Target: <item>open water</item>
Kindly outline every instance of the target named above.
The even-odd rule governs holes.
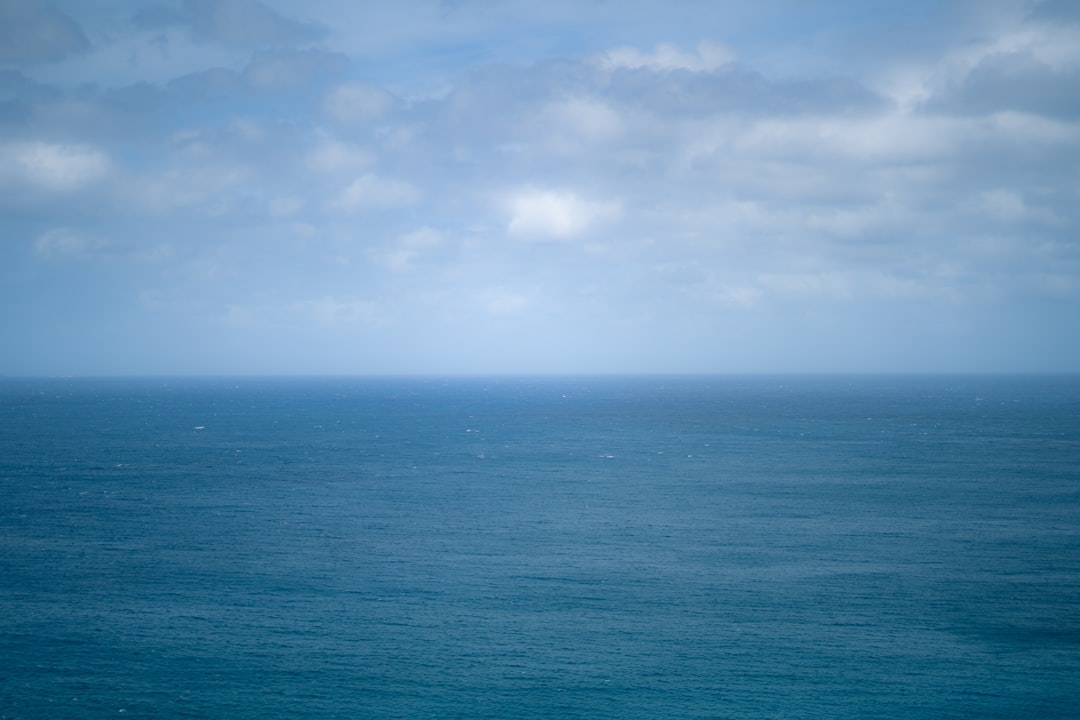
[[[0,380],[0,718],[906,718],[1080,718],[1080,377],[868,377]]]

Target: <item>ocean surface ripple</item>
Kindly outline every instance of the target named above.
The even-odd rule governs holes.
[[[1080,717],[1080,377],[717,376],[612,378],[0,379],[0,718],[743,718],[1063,719]]]

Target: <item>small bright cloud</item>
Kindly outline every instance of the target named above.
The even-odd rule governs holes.
[[[345,326],[373,324],[380,322],[376,304],[372,301],[349,299],[342,299],[332,296],[325,296],[316,299],[302,301],[295,304],[292,309],[299,319],[324,327]]]
[[[331,138],[325,138],[307,155],[307,166],[316,174],[331,175],[344,173],[349,174],[355,174],[371,166],[374,160],[372,153],[355,145]]]
[[[393,246],[381,255],[383,263],[391,270],[397,272],[403,272],[415,269],[416,263],[422,258],[436,248],[443,244],[443,237],[439,232],[429,227],[423,227],[401,237]]]
[[[339,209],[350,211],[389,209],[410,205],[418,201],[420,197],[420,191],[410,183],[394,179],[384,178],[368,173],[357,178],[347,185],[338,195],[332,206]]]
[[[528,310],[532,304],[532,300],[525,294],[501,288],[487,290],[481,296],[481,302],[485,312],[493,316],[502,317],[518,315]]]
[[[91,146],[78,144],[61,144],[36,141],[0,145],[0,181],[5,179],[10,183],[28,183],[50,191],[63,192],[79,190],[104,177],[111,171],[112,164],[107,154]]]
[[[304,201],[301,197],[294,195],[280,195],[271,199],[268,207],[271,217],[276,218],[285,218],[297,215],[304,206]]]
[[[353,82],[337,86],[328,93],[323,102],[323,110],[336,121],[346,126],[363,124],[380,118],[390,111],[394,103],[392,96],[384,90],[366,84]]]
[[[580,151],[585,144],[611,143],[618,140],[624,135],[626,123],[620,113],[608,103],[595,97],[578,96],[558,100],[551,103],[539,117],[544,126],[544,130],[553,136],[556,145],[565,144],[568,151]]]
[[[624,69],[646,69],[658,72],[677,70],[687,70],[693,72],[711,72],[735,62],[735,53],[728,48],[717,43],[705,42],[698,45],[696,52],[685,52],[676,45],[668,43],[659,43],[650,54],[633,47],[620,47],[608,51],[598,59],[600,66],[607,70]]]
[[[506,203],[510,214],[507,230],[510,235],[531,239],[546,239],[565,240],[584,234],[599,225],[610,223],[618,219],[621,213],[620,203],[614,202],[599,202],[586,200],[571,192],[528,189],[512,195]]]
[[[68,228],[62,227],[52,229],[37,237],[33,243],[33,250],[36,256],[46,260],[68,260],[82,258],[88,249],[88,244],[85,238]]]

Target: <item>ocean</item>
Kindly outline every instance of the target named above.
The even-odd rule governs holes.
[[[387,718],[1049,719],[1080,718],[1080,376],[702,376],[658,377],[0,379],[0,718]]]

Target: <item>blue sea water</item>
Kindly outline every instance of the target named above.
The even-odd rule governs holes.
[[[0,717],[5,718],[1075,718],[1080,717],[1080,377],[819,377],[2,380],[0,391]]]

